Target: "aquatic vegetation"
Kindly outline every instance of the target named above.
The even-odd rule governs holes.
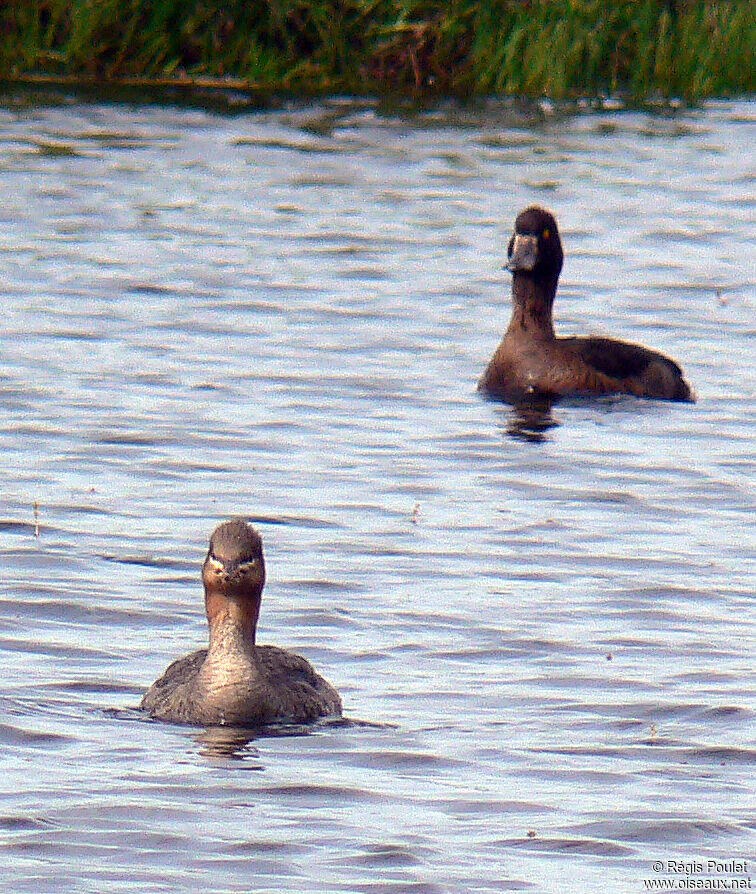
[[[420,0],[247,0],[194,0],[26,0],[0,6],[0,78],[15,79],[36,75],[96,80],[159,79],[235,79],[242,89],[306,93],[409,94],[447,93],[462,96],[513,94],[559,98],[624,92],[637,99],[657,94],[691,99],[753,92],[755,75],[756,5],[738,0],[537,0],[455,0],[442,5]]]

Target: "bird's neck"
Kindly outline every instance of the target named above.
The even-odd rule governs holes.
[[[206,593],[206,607],[210,630],[210,640],[207,654],[201,668],[199,681],[208,710],[215,713],[222,723],[240,721],[253,694],[261,684],[259,661],[255,646],[255,631],[260,602],[248,598],[240,599],[231,599],[222,594]]]
[[[260,607],[260,598],[252,596],[241,598],[231,598],[221,593],[207,591],[205,598],[206,612],[210,630],[210,653],[219,652],[254,652],[256,629]]]
[[[555,337],[552,318],[552,308],[557,286],[558,276],[537,278],[521,272],[514,272],[512,295],[513,304],[512,315],[507,333],[526,333],[532,337],[551,339]]]

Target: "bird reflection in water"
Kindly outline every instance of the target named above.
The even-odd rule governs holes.
[[[193,736],[199,747],[199,754],[204,757],[209,758],[244,761],[248,762],[248,768],[258,770],[264,769],[259,760],[259,751],[252,743],[259,736],[259,731],[241,728],[214,726],[199,731]]]
[[[284,722],[257,727],[211,726],[197,731],[193,737],[199,748],[199,754],[208,758],[248,761],[247,769],[264,770],[263,765],[259,763],[260,753],[254,742],[258,739],[306,736],[311,735],[315,732],[335,728],[359,726],[383,727],[385,724],[374,724],[342,718],[330,718],[316,723],[292,723]]]
[[[547,440],[547,432],[551,429],[559,426],[560,422],[553,416],[552,411],[554,400],[543,396],[522,399],[513,405],[506,421],[505,431],[507,435],[518,440],[534,443],[541,443]]]

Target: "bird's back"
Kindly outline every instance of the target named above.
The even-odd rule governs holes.
[[[677,363],[664,355],[640,345],[609,338],[592,336],[588,337],[569,337],[556,339],[565,362],[577,370],[581,362],[587,369],[618,382],[617,392],[644,397],[680,401],[692,400],[691,392]]]
[[[155,718],[169,722],[202,725],[256,725],[275,722],[304,722],[322,716],[342,714],[341,700],[336,690],[303,657],[274,646],[254,646],[253,659],[244,664],[230,664],[225,670],[223,686],[213,687],[211,675],[201,673],[208,656],[208,649],[197,651],[173,662],[142,698],[141,707]]]

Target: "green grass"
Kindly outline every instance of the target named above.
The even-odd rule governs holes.
[[[638,100],[655,95],[688,99],[751,93],[755,90],[756,4],[742,0],[541,0],[454,0],[443,4],[411,0],[228,0],[10,0],[0,5],[0,78],[11,80],[36,75],[118,83],[130,79],[174,80],[236,78],[252,90],[358,94],[546,95],[555,99],[623,92]]]

